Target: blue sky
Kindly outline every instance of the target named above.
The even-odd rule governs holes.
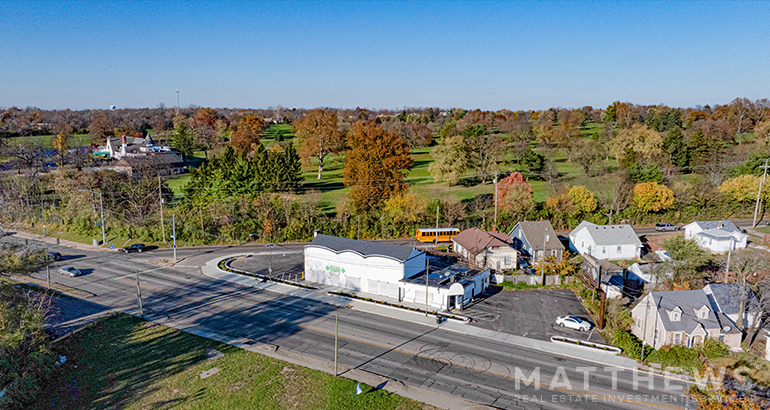
[[[128,107],[176,106],[176,89],[180,89],[180,105],[256,108],[280,105],[291,108],[338,107],[396,108],[417,106],[479,108],[487,110],[593,106],[604,107],[616,100],[684,107],[726,103],[739,96],[753,99],[770,97],[770,2],[721,2],[586,1],[528,2],[508,1],[384,2],[322,1],[288,2],[99,1],[91,2],[0,0],[0,107],[35,106],[46,109]]]

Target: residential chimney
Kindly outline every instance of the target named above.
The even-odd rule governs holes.
[[[316,229],[315,231],[314,229],[314,238],[319,234],[320,230]]]
[[[721,229],[724,225],[722,221],[719,221],[718,224],[718,228],[720,228]]]
[[[127,145],[127,139],[126,135],[122,135],[122,143],[123,145]]]

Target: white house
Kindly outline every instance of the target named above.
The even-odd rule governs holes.
[[[390,297],[399,298],[399,281],[418,274],[426,268],[426,253],[411,247],[357,240],[318,234],[310,244],[306,245],[304,251],[306,280],[354,290],[386,295]]]
[[[700,247],[704,248],[713,252],[720,253],[732,250],[745,248],[747,244],[748,235],[744,234],[728,219],[723,221],[695,221],[685,226],[685,239],[692,239],[696,241]]]
[[[618,260],[639,258],[641,254],[642,244],[632,227],[629,225],[598,225],[583,220],[569,235],[570,243],[570,248],[581,254],[586,254],[600,260]]]
[[[550,221],[522,221],[517,223],[508,235],[513,241],[513,246],[525,256],[529,256],[531,266],[540,263],[543,256],[555,258],[559,262],[561,262],[564,248],[558,236],[551,225]]]
[[[513,248],[513,239],[504,233],[496,231],[486,232],[480,229],[473,227],[463,231],[452,238],[453,246],[454,251],[468,260],[474,267],[484,269],[488,268],[500,272],[506,270],[514,270],[517,266],[518,251]]]

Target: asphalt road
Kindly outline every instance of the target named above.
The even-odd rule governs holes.
[[[635,379],[648,378],[646,374],[636,378],[630,371],[617,369],[605,370],[602,365],[548,355],[541,352],[445,331],[440,328],[420,325],[304,299],[214,280],[201,274],[199,266],[216,256],[265,250],[263,246],[217,247],[177,250],[182,261],[174,268],[165,268],[148,262],[172,257],[170,249],[127,255],[111,252],[88,252],[45,244],[49,249],[61,252],[66,258],[61,264],[72,265],[86,272],[84,276],[72,278],[52,273],[53,282],[78,290],[91,309],[129,309],[137,313],[136,272],[139,271],[145,312],[151,319],[200,326],[210,332],[233,337],[243,337],[325,360],[334,360],[334,316],[339,315],[339,359],[341,364],[437,391],[501,408],[527,409],[604,408],[684,408],[683,385],[677,381],[668,387],[662,378],[654,377],[651,386],[646,382],[634,383]],[[288,250],[300,250],[303,244],[281,246]],[[44,280],[45,272],[33,276]]]

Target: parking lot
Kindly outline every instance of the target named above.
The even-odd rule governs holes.
[[[597,332],[593,331],[587,333],[557,326],[555,321],[558,316],[571,315],[577,316],[594,323],[574,293],[570,290],[512,291],[505,291],[495,287],[489,287],[490,292],[483,297],[471,303],[462,313],[474,319],[473,325],[486,329],[542,340],[550,340],[550,336],[565,336],[603,343],[603,338]]]

